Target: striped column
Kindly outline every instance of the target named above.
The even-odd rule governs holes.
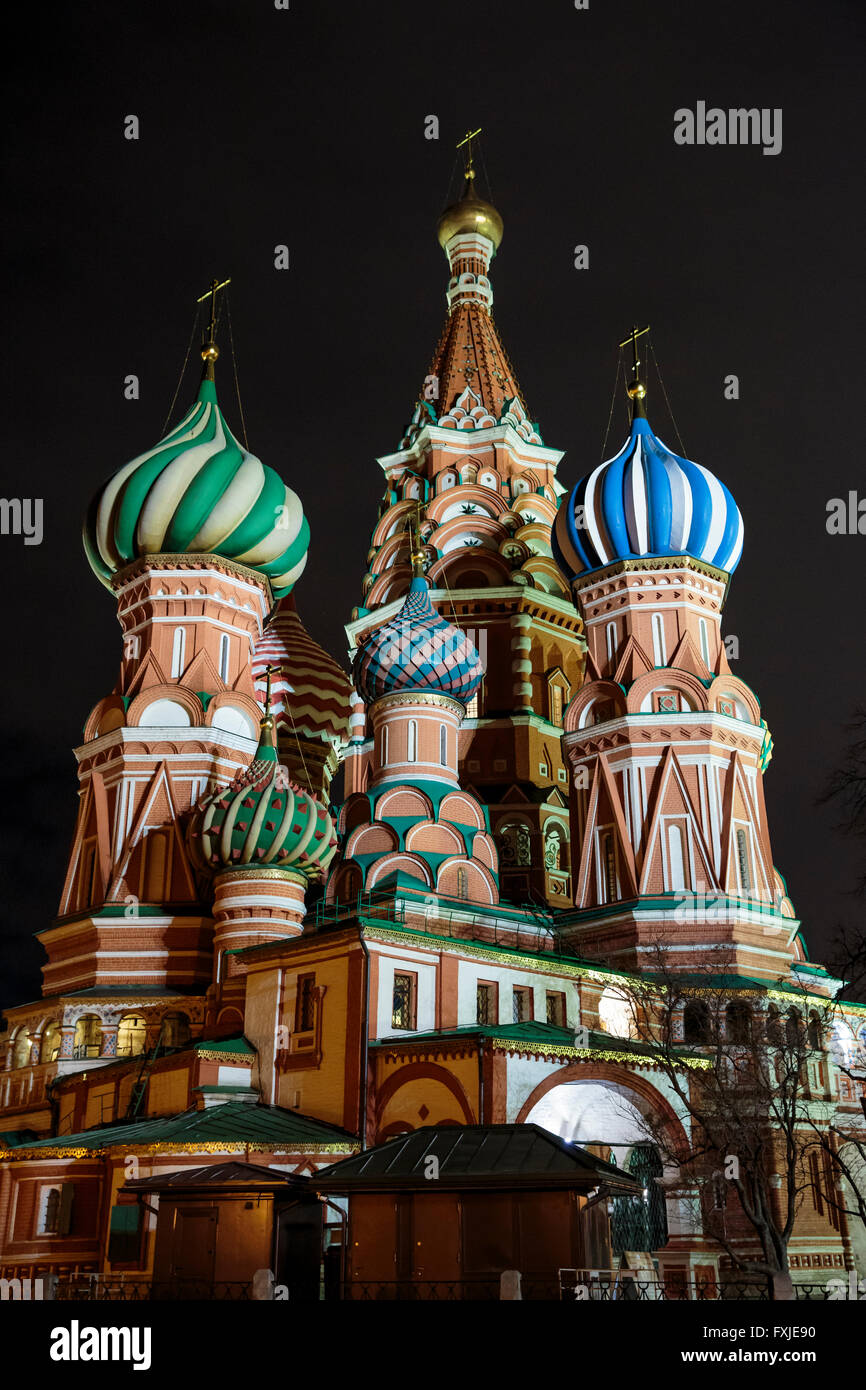
[[[250,868],[226,870],[215,877],[214,916],[214,969],[220,968],[222,955],[226,952],[284,939],[302,934],[307,881],[304,876],[291,870]],[[221,967],[223,978],[227,972],[225,966],[231,962],[230,958]]]
[[[532,707],[532,686],[530,678],[532,667],[530,655],[532,642],[531,635],[532,617],[525,613],[512,614],[511,623],[512,635],[511,639],[513,686],[513,695],[516,709],[528,709]]]

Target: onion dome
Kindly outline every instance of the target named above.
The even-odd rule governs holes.
[[[474,171],[470,168],[466,172],[463,192],[459,201],[445,209],[438,220],[437,233],[439,244],[444,248],[454,235],[464,233],[479,233],[492,241],[495,251],[501,243],[504,228],[501,216],[494,206],[476,195],[474,187]]]
[[[276,598],[289,592],[305,566],[310,531],[298,497],[271,468],[264,465],[235,439],[218,406],[214,381],[206,375],[196,401],[181,422],[152,448],[126,464],[104,484],[92,502],[84,528],[84,544],[91,567],[108,588],[113,575],[136,559],[149,554],[212,553],[247,566],[268,577]]]
[[[636,410],[628,440],[618,454],[602,463],[578,483],[562,502],[552,532],[554,558],[567,580],[620,560],[687,555],[731,574],[739,563],[743,541],[743,519],[729,490],[707,469],[673,453],[652,431],[647,420]]]
[[[334,824],[324,805],[304,789],[288,781],[278,761],[271,717],[262,720],[262,734],[253,762],[230,785],[218,788],[199,802],[192,837],[199,861],[217,871],[233,868],[271,868],[292,870],[310,879],[321,879],[338,846]]]
[[[358,648],[353,667],[356,688],[368,704],[386,695],[398,692],[423,692],[446,695],[465,704],[479,688],[484,672],[480,656],[466,634],[442,619],[432,606],[427,579],[415,574],[406,599],[395,618],[372,631]]]
[[[296,609],[293,595],[281,600],[255,647],[253,659],[253,672],[258,698],[264,702],[266,687],[266,671],[269,666],[279,668],[272,685],[271,712],[275,719],[278,731],[284,726],[286,733],[321,739],[340,747],[348,742],[352,691],[352,682],[344,670],[308,633]]]

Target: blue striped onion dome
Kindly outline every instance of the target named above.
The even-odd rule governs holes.
[[[355,657],[353,670],[356,689],[368,704],[385,695],[403,691],[445,694],[465,704],[477,690],[485,673],[478,652],[465,634],[441,618],[432,606],[427,580],[417,575],[412,581],[406,600],[393,619],[374,630],[360,645]]]
[[[742,556],[743,519],[729,490],[707,469],[673,453],[652,431],[645,417],[634,419],[629,438],[618,454],[602,463],[578,483],[562,502],[552,532],[554,558],[569,583],[579,575],[624,559],[688,555],[731,574]]]
[[[234,437],[218,406],[214,380],[203,379],[196,401],[180,423],[153,448],[127,463],[103,485],[92,502],[84,527],[84,545],[91,567],[109,589],[112,575],[141,556],[162,553],[214,553],[267,575],[276,598],[289,592],[305,567],[310,531],[298,497],[275,472],[246,450]]]
[[[276,749],[266,740],[265,730],[253,761],[230,785],[215,789],[199,803],[193,826],[193,840],[200,863],[218,871],[231,868],[264,868],[289,869],[310,879],[321,879],[337,848],[336,828],[326,808],[309,792],[288,780],[278,761]],[[272,737],[272,723],[267,737]]]

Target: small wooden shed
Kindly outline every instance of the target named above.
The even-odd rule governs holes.
[[[523,1298],[558,1298],[560,1269],[610,1268],[610,1197],[641,1193],[640,1184],[614,1166],[531,1123],[481,1126],[433,1126],[415,1130],[319,1171],[311,1181],[323,1195],[348,1197],[347,1243],[342,1276],[343,1296],[349,1298],[498,1298],[501,1273],[520,1270]]]
[[[175,1298],[248,1297],[258,1271],[272,1270],[275,1284],[286,1286],[291,1300],[318,1300],[322,1237],[322,1206],[306,1177],[246,1163],[231,1161],[127,1182],[121,1192],[128,1201],[159,1195],[153,1275],[153,1296]]]

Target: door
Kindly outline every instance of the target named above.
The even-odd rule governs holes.
[[[173,1296],[184,1298],[209,1297],[213,1280],[217,1235],[218,1213],[216,1207],[200,1206],[176,1208],[174,1227],[170,1278],[173,1286]]]

